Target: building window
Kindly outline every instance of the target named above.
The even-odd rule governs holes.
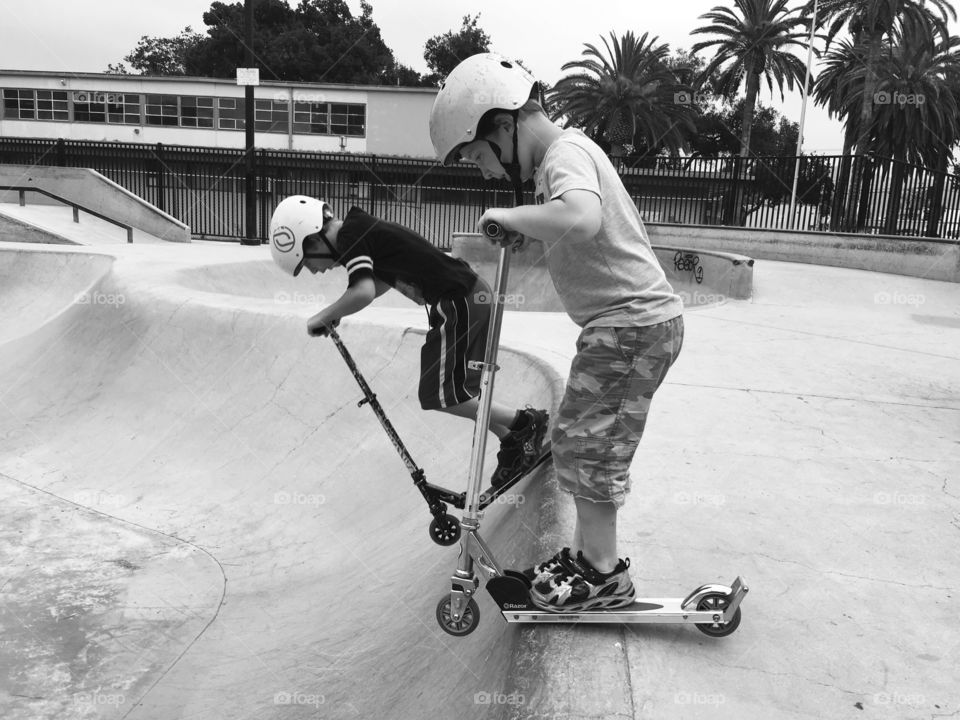
[[[164,95],[148,94],[146,97],[145,118],[145,122],[149,125],[174,126],[179,126],[179,116],[178,97],[174,95]]]
[[[3,94],[4,116],[10,119],[34,119],[36,110],[34,91],[29,89],[3,88]]]
[[[188,97],[184,96],[180,98],[180,126],[185,127],[213,128],[213,97]]]
[[[365,106],[353,104],[330,104],[331,135],[365,136]]]
[[[245,101],[241,99],[231,98],[217,98],[219,121],[218,127],[222,130],[240,130],[245,129]]]
[[[287,101],[279,102],[257,99],[255,103],[255,128],[257,132],[277,132],[286,133],[288,129],[288,106]]]
[[[10,88],[4,88],[2,92],[4,116],[10,119],[31,119],[69,121],[68,95],[67,91],[56,91]]]
[[[317,103],[296,102],[294,109],[294,132],[311,134],[365,136],[365,106],[361,104]]]
[[[74,91],[73,96],[74,120],[78,122],[88,122],[122,124],[140,124],[140,95],[136,94],[110,93],[91,91]]]

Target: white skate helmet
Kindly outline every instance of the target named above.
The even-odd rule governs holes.
[[[336,259],[338,255],[321,231],[326,221],[334,217],[331,206],[323,200],[298,195],[285,198],[277,206],[270,220],[270,249],[273,260],[284,272],[295,277],[299,274],[307,257]],[[308,257],[304,251],[304,241],[312,236],[323,241],[330,253],[311,253]]]
[[[430,135],[436,154],[444,166],[456,162],[461,147],[477,139],[476,134],[480,119],[489,111],[495,109],[516,112],[532,98],[539,98],[539,83],[517,63],[495,53],[482,53],[470,57],[461,62],[445,79],[435,99],[429,122]]]

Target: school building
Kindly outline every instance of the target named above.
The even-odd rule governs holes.
[[[245,88],[228,79],[222,79],[34,71],[0,70],[0,137],[103,141],[225,148],[245,148]],[[428,131],[428,118],[438,89],[262,81],[255,89],[255,127],[257,148],[434,158]]]

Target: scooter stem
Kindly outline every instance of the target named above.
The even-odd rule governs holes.
[[[485,354],[481,370],[480,388],[481,392],[473,439],[466,495],[465,510],[462,525],[476,527],[480,510],[480,493],[483,486],[483,467],[493,394],[497,358],[502,324],[503,306],[509,271],[511,247],[502,245],[496,273],[495,286],[491,300],[491,321],[488,331]],[[487,229],[487,236],[492,235]]]

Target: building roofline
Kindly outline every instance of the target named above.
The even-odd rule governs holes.
[[[81,79],[131,80],[141,82],[190,82],[212,84],[236,84],[235,78],[216,78],[185,76],[167,76],[127,75],[107,73],[99,73],[64,71],[17,70],[0,68],[0,76],[39,77]],[[260,82],[260,87],[307,88],[321,88],[333,90],[360,90],[368,92],[396,92],[430,94],[436,94],[439,88],[383,85],[372,85],[298,82],[265,80]]]

